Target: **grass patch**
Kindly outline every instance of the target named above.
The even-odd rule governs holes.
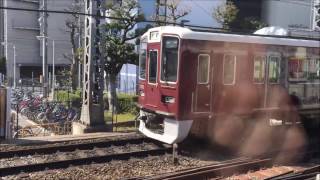
[[[129,127],[113,127],[113,131],[116,132],[131,132],[138,131],[136,130],[138,129],[133,126]]]
[[[122,113],[120,114],[114,114],[114,119],[113,123],[120,123],[134,121],[136,117],[136,115],[131,113]],[[116,132],[132,132],[137,130],[134,125],[129,125],[131,126],[118,126],[120,127],[115,126],[113,127],[113,131]],[[105,111],[104,114],[104,118],[105,122],[111,122],[112,120],[112,113],[107,111]]]
[[[120,114],[114,114],[113,120],[114,118],[114,123],[119,122],[124,122],[133,121],[135,118],[137,116],[131,113],[122,113]],[[105,122],[111,122],[112,120],[112,113],[107,111],[105,111],[104,114],[104,118]]]

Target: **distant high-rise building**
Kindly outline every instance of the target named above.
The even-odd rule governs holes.
[[[13,63],[13,50],[12,45],[14,44],[16,48],[16,82],[21,78],[31,78],[32,75],[38,79],[42,73],[42,48],[40,40],[36,37],[41,35],[40,23],[43,21],[42,18],[47,18],[42,16],[43,13],[19,10],[0,10],[0,35],[1,41],[7,41],[7,45],[3,46],[4,52],[0,50],[0,55],[5,56],[7,50],[7,59],[8,67],[12,68],[7,73],[12,73]],[[55,61],[56,71],[69,65],[72,62],[66,57],[71,54],[71,49],[70,34],[66,26],[66,20],[72,16],[69,14],[48,13],[47,20],[48,25],[47,30],[48,41],[47,42],[47,56],[49,73],[52,68],[52,60],[53,54],[52,39],[55,40]],[[11,0],[0,0],[0,6],[31,9],[37,10],[42,9],[42,0],[15,1]],[[47,0],[47,9],[50,10],[66,11],[72,4],[72,0]]]

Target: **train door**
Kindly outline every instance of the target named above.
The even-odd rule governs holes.
[[[159,55],[158,51],[159,52],[157,48],[154,48],[150,47],[148,53],[148,79],[147,77],[148,80],[146,88],[146,105],[150,106],[154,108],[158,107],[159,97],[158,80],[157,82],[158,77],[158,73]]]
[[[194,112],[202,113],[211,112],[211,93],[212,95],[211,75],[213,68],[211,68],[211,59],[209,54],[200,54],[198,55],[197,64],[197,81],[196,86],[194,108]]]
[[[278,87],[279,89],[280,84],[281,56],[278,54],[272,54],[267,57],[266,75],[265,90],[265,102],[264,106],[267,107],[276,107],[281,97],[278,96],[281,95],[276,93],[280,93]]]
[[[262,108],[266,107],[266,99],[267,97],[265,93],[267,86],[266,74],[267,68],[266,69],[267,63],[267,57],[265,54],[261,53],[262,54],[255,54],[253,60],[253,82],[257,90],[258,94],[259,102],[258,108]]]

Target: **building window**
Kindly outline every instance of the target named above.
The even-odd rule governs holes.
[[[234,55],[226,55],[224,56],[223,65],[223,81],[224,85],[231,85],[235,84],[235,80],[236,62],[236,56]]]
[[[265,56],[256,56],[254,59],[254,70],[253,79],[255,83],[263,83],[263,82],[265,78],[265,60],[266,60]]]
[[[310,58],[308,62],[308,80],[313,80],[320,79],[320,58]]]
[[[177,80],[178,59],[178,55],[179,39],[175,37],[163,37],[162,44],[162,52],[161,71],[161,79],[162,81],[171,82],[176,82]]]
[[[210,72],[209,74],[210,68],[210,56],[208,55],[199,55],[198,58],[198,65],[197,80],[199,84],[207,84],[209,81],[209,76]]]
[[[269,82],[272,83],[279,83],[280,73],[280,57],[274,56],[270,56],[269,59],[269,69],[268,74],[269,72],[268,78],[269,76]]]
[[[149,83],[156,83],[157,75],[157,59],[158,55],[157,51],[150,51],[149,54]]]
[[[307,79],[308,71],[308,62],[306,58],[298,57],[291,57],[290,59],[289,57],[288,64],[289,76],[289,80],[305,80]]]

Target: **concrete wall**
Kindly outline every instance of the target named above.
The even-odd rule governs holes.
[[[311,5],[312,0],[263,0],[262,5],[262,20],[271,26],[280,26],[284,28],[293,27],[299,28],[308,29],[312,28],[312,18],[313,14],[311,10],[312,6]]]

